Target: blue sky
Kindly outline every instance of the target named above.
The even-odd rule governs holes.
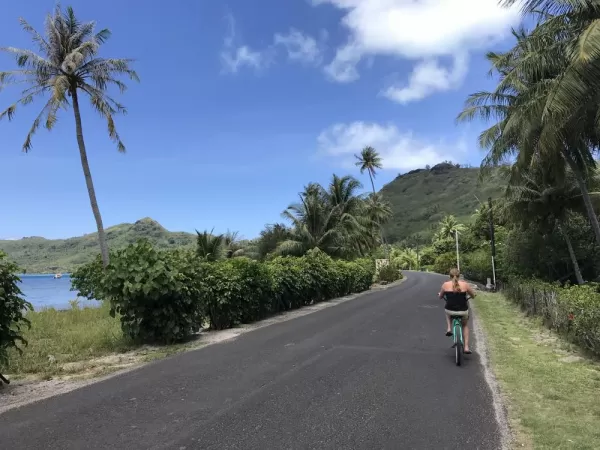
[[[105,124],[89,109],[83,109],[84,131],[99,204],[106,227],[150,216],[170,230],[189,231],[196,229],[237,230],[248,239],[257,235],[266,223],[281,221],[280,213],[309,181],[326,183],[333,173],[360,175],[352,164],[352,155],[368,144],[381,152],[385,167],[376,180],[379,187],[402,172],[446,159],[478,166],[482,155],[475,142],[483,124],[456,125],[454,120],[469,92],[490,88],[494,82],[486,77],[485,50],[506,46],[510,25],[519,21],[516,12],[498,9],[495,0],[280,0],[178,1],[166,3],[153,0],[106,0],[99,2],[72,0],[70,4],[82,21],[96,20],[98,28],[111,28],[112,38],[101,48],[101,57],[133,57],[142,83],[134,84],[119,100],[128,107],[129,115],[117,117],[119,131],[128,151],[120,155],[107,137]],[[50,238],[68,237],[95,231],[76,144],[72,111],[63,111],[53,132],[38,131],[31,153],[21,153],[22,142],[42,103],[38,101],[20,109],[12,122],[0,122],[0,191],[2,195],[0,238],[39,235]],[[35,49],[17,21],[21,16],[42,32],[44,17],[54,6],[51,1],[32,0],[4,4],[0,24],[0,45]],[[1,110],[17,100],[19,92],[11,88],[0,93]],[[0,71],[15,68],[14,60],[0,53]]]

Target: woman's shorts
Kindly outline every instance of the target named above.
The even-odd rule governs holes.
[[[467,320],[468,320],[469,316],[469,311],[455,311],[445,310],[445,313],[449,316],[458,316],[462,317]]]

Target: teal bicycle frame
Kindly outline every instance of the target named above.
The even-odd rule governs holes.
[[[455,352],[455,361],[457,366],[460,366],[462,363],[464,344],[463,335],[463,328],[462,323],[463,317],[459,316],[451,316],[452,322],[453,337]]]

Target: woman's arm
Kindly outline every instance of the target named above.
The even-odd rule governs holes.
[[[444,299],[445,293],[445,288],[444,290],[445,282],[441,287],[439,294],[438,294],[440,299]]]
[[[469,284],[467,282],[467,291],[468,295],[472,298],[474,298],[476,297],[476,293],[475,292]]]

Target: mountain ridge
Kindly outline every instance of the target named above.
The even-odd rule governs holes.
[[[41,237],[26,237],[16,240],[0,240],[0,250],[5,252],[24,270],[29,273],[43,273],[70,272],[75,268],[92,260],[98,253],[97,232],[92,232],[80,236],[63,239],[49,239]],[[105,232],[108,244],[111,249],[118,249],[135,242],[141,238],[147,238],[157,247],[166,249],[195,245],[196,234],[184,232],[170,232],[154,219],[146,217],[132,223],[123,223],[106,228]]]

